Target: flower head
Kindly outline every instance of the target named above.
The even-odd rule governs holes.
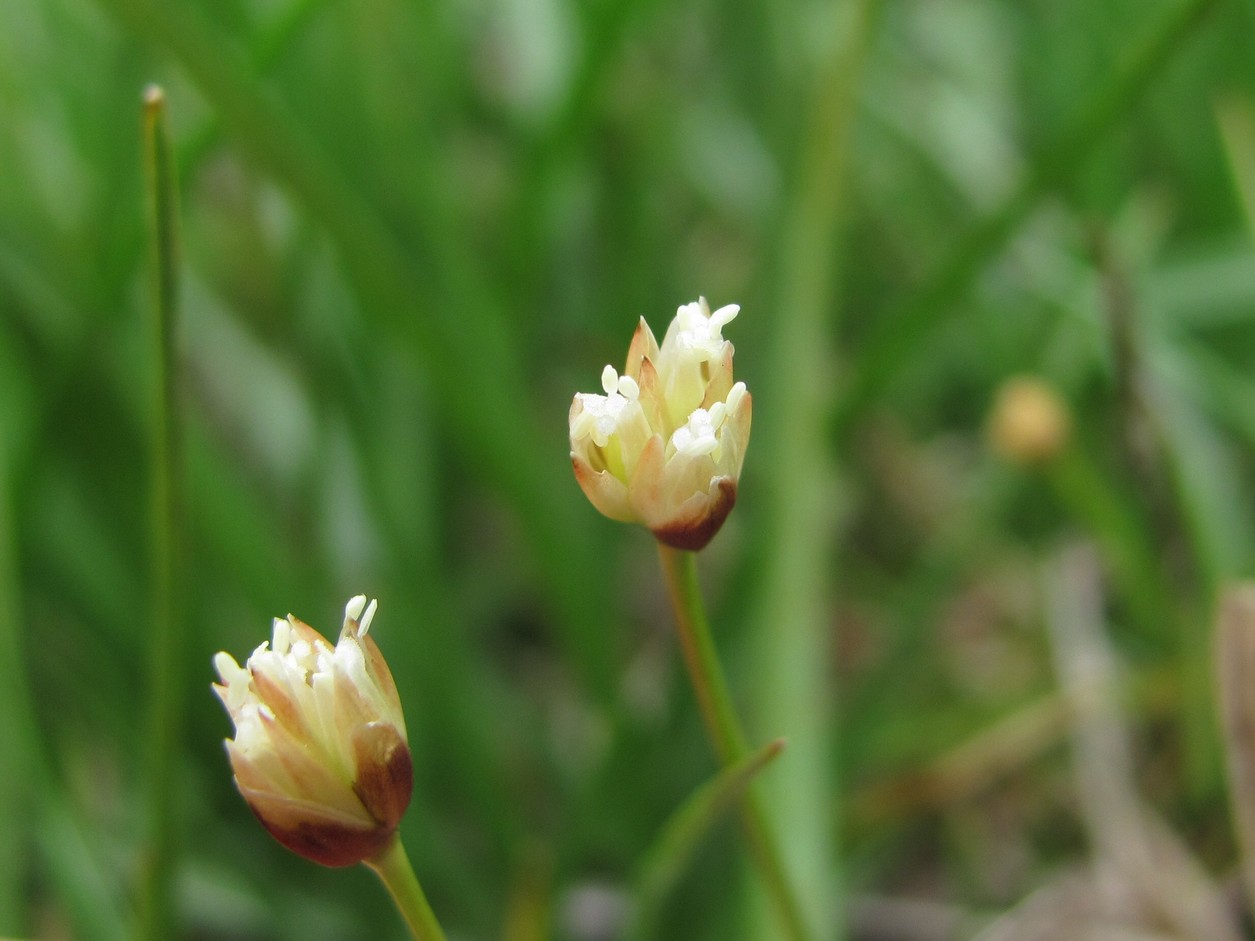
[[[279,842],[300,855],[327,866],[345,866],[371,858],[387,846],[409,802],[412,788],[412,764],[400,702],[388,665],[368,632],[377,604],[358,595],[348,602],[339,641],[334,647],[318,632],[292,615],[273,621],[273,641],[260,644],[242,668],[229,654],[220,651],[213,661],[222,684],[212,686],[235,723],[235,737],[226,744],[238,789],[260,821]]]
[[[1071,417],[1067,406],[1057,390],[1048,382],[1038,377],[1025,375],[1008,378],[998,390],[987,425],[988,438],[995,451],[1013,463],[1024,466],[1045,465],[1065,449],[1071,430]]]
[[[660,345],[643,317],[632,339],[623,375],[607,364],[601,376],[604,394],[576,393],[569,415],[571,456],[577,481],[596,508],[612,519],[645,524],[659,540],[678,549],[703,549],[720,528],[734,504],[751,423],[751,398],[742,382],[733,382],[733,345],[722,336],[722,328],[737,316],[740,307],[732,304],[711,312],[704,298],[679,308]]]

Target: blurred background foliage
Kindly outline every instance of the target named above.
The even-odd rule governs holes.
[[[649,535],[599,518],[570,478],[564,420],[573,391],[595,391],[603,363],[619,364],[639,315],[661,330],[677,305],[703,295],[744,309],[728,330],[758,412],[737,512],[701,561],[718,637],[755,739],[791,738],[763,784],[816,921],[846,921],[854,938],[964,938],[1091,854],[1047,619],[1052,560],[1064,545],[1093,544],[1133,742],[1137,789],[1219,880],[1235,867],[1209,673],[1209,623],[1218,585],[1252,571],[1255,450],[1255,5],[1247,0],[925,0],[726,4],[637,0],[183,0],[10,0],[0,5],[0,833],[0,935],[113,940],[130,932],[146,838],[154,364],[139,99],[150,80],[166,87],[182,199],[183,305],[180,329],[187,583],[180,659],[186,721],[177,774],[180,938],[400,938],[401,925],[369,873],[322,871],[272,844],[234,791],[221,745],[230,723],[207,689],[216,649],[244,657],[288,610],[332,633],[346,597],[361,591],[381,598],[376,630],[405,700],[418,780],[403,835],[433,904],[453,938],[614,938],[635,870],[667,816],[715,768],[680,669]],[[666,938],[770,938],[734,826],[719,829],[662,912]],[[1068,441],[1031,465],[990,445],[987,414],[1005,380],[1024,372],[1043,377],[1071,417]]]

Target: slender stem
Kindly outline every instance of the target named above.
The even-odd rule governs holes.
[[[342,174],[323,146],[256,80],[254,68],[199,5],[156,0],[98,0],[118,24],[175,57],[245,153],[278,182],[338,246],[346,275],[357,293],[363,314],[410,360],[430,375],[441,415],[459,432],[454,441],[483,466],[521,513],[530,543],[540,557],[557,615],[555,627],[588,686],[606,709],[613,703],[613,652],[603,637],[582,628],[602,615],[597,599],[609,592],[590,590],[589,585],[605,584],[605,574],[589,561],[586,515],[577,503],[558,496],[567,485],[531,445],[536,433],[532,414],[519,400],[491,410],[477,409],[463,390],[469,387],[527,388],[520,361],[511,352],[508,297],[491,295],[481,268],[469,264],[455,236],[458,226],[441,224],[457,215],[440,184],[441,174],[433,169],[423,219],[441,263],[416,272],[406,247],[373,200],[363,197],[363,180]]]
[[[694,554],[659,544],[660,560],[676,619],[682,653],[708,734],[723,766],[735,765],[749,755],[746,736],[736,713],[722,668],[718,659],[697,580]],[[775,836],[770,827],[754,789],[750,787],[741,799],[741,816],[752,859],[759,870],[787,937],[796,941],[808,941],[812,936],[804,922],[796,895],[784,870]]]
[[[30,786],[35,779],[32,769],[37,734],[29,688],[20,606],[15,529],[13,525],[5,434],[0,427],[0,662],[6,670],[0,686],[0,736],[7,744],[0,752],[0,805],[6,809],[0,816],[0,934],[19,936],[27,932],[27,905],[23,887],[27,879],[32,832],[30,811],[36,793]]]
[[[416,941],[446,941],[446,937],[431,908],[415,874],[399,837],[394,837],[382,853],[366,863],[380,878],[389,892]]]
[[[182,723],[182,707],[180,659],[182,618],[179,608],[179,587],[181,579],[179,464],[178,448],[176,333],[178,298],[177,194],[166,122],[165,96],[161,89],[151,85],[143,95],[144,146],[147,165],[153,264],[153,358],[156,381],[151,456],[152,492],[152,637],[150,735],[151,844],[145,863],[139,938],[158,939],[172,937],[172,890],[177,853],[174,816],[176,759]]]
[[[657,936],[656,920],[663,901],[679,881],[703,839],[724,816],[738,804],[757,775],[780,754],[785,744],[785,739],[775,739],[741,762],[722,768],[713,779],[697,789],[666,822],[655,845],[642,860],[634,891],[634,913],[625,936],[628,941],[649,941]]]

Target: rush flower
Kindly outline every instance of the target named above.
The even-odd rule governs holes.
[[[603,393],[576,393],[569,414],[571,457],[577,481],[594,506],[609,518],[646,525],[661,542],[678,549],[700,550],[716,535],[734,504],[751,422],[751,398],[743,382],[733,382],[733,345],[722,336],[722,328],[740,312],[736,304],[710,311],[705,297],[679,308],[660,345],[642,317],[632,338],[623,375],[607,364],[602,374]]]
[[[226,745],[238,789],[258,819],[283,846],[325,866],[345,866],[372,859],[388,846],[412,795],[412,765],[398,693],[385,660],[368,632],[378,604],[359,595],[347,602],[342,632],[334,647],[317,631],[293,616],[273,620],[273,641],[261,643],[242,668],[230,654],[219,652],[213,662],[222,684],[212,686],[235,723],[235,736]]]

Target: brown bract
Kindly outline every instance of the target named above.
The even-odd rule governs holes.
[[[720,478],[711,497],[691,515],[674,519],[651,531],[660,542],[677,549],[695,551],[703,549],[719,531],[736,502],[737,482],[727,478]]]

